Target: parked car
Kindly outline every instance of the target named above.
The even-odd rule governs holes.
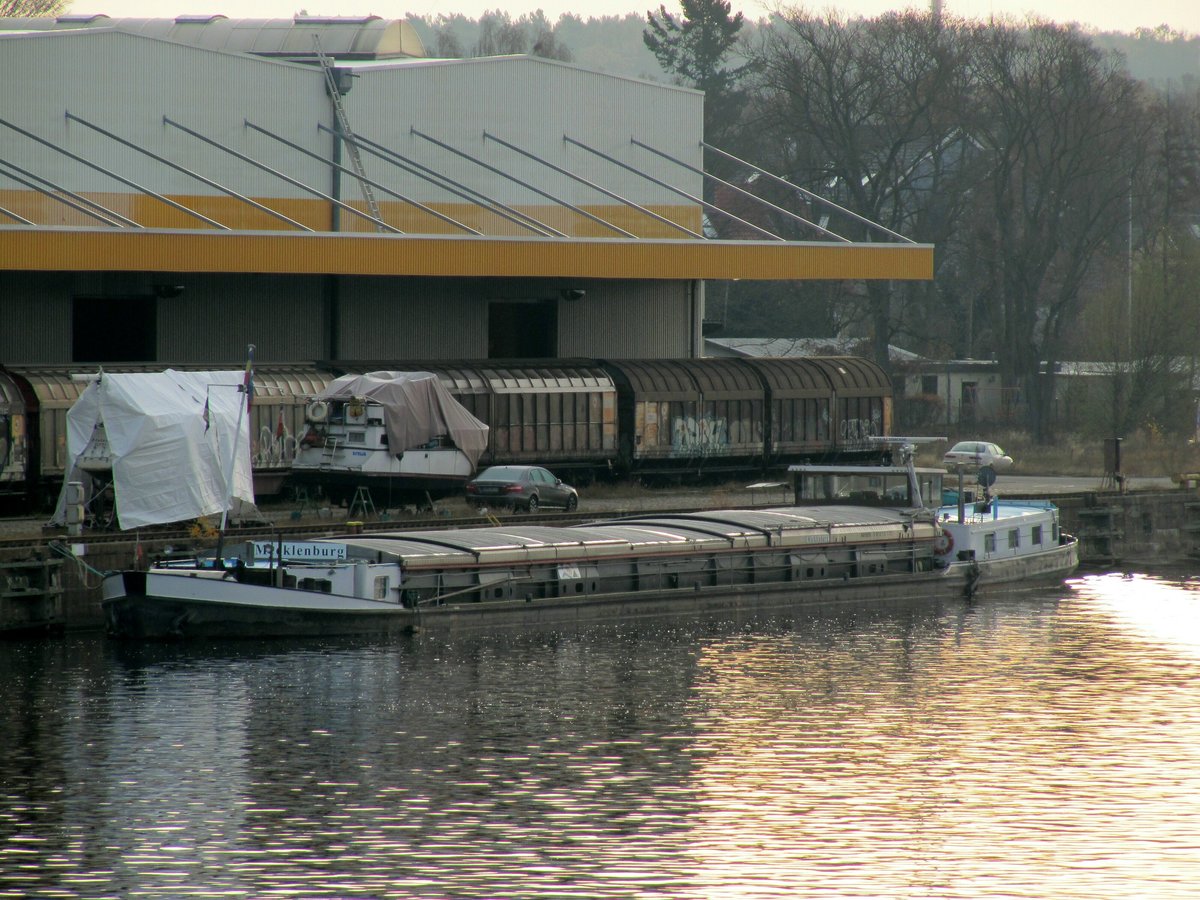
[[[943,464],[950,468],[961,466],[966,469],[977,470],[989,468],[994,472],[1004,471],[1012,467],[1013,459],[1004,452],[1002,448],[993,443],[978,441],[964,441],[956,444],[944,455]]]
[[[553,507],[573,511],[578,507],[578,494],[575,488],[567,484],[543,467],[520,465],[491,466],[465,485],[467,499],[477,507],[498,506],[535,511],[542,507]]]

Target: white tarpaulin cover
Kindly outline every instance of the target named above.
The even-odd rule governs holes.
[[[245,409],[244,371],[188,372],[169,370],[159,373],[103,373],[86,389],[67,413],[69,467],[53,522],[65,522],[65,483],[83,479],[79,463],[98,422],[103,423],[111,458],[115,507],[119,528],[127,529],[221,514],[230,506],[231,497],[253,503],[249,416]],[[234,462],[232,492],[226,483],[231,458]]]
[[[424,372],[377,371],[361,375],[345,375],[334,380],[318,395],[318,399],[349,400],[356,397],[370,400],[385,407],[384,422],[391,451],[398,454],[443,435],[449,435],[455,445],[475,466],[487,443],[488,426],[474,417],[450,394],[435,374]]]

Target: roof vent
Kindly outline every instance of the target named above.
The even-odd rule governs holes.
[[[343,24],[360,25],[379,20],[381,17],[374,15],[355,17],[310,16],[297,14],[293,17],[296,24],[311,24],[328,25]]]

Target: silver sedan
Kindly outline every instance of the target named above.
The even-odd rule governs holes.
[[[978,441],[963,441],[954,445],[943,457],[943,464],[950,468],[961,466],[965,469],[978,470],[989,468],[994,472],[1004,471],[1013,467],[1013,459],[1000,447],[994,443]]]
[[[544,468],[536,466],[509,465],[490,467],[465,485],[467,501],[480,508],[490,506],[523,509],[533,512],[544,506],[561,508],[571,512],[578,506],[578,495],[576,490]]]

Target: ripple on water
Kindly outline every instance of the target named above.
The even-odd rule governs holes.
[[[825,615],[733,623],[676,621],[573,633],[503,633],[445,639],[122,649],[82,637],[15,645],[0,660],[0,723],[10,743],[0,761],[0,897],[563,897],[680,898],[773,897],[1106,898],[1191,897],[1200,878],[1200,595],[1186,579],[1080,577],[1058,592],[960,605],[842,610]]]

